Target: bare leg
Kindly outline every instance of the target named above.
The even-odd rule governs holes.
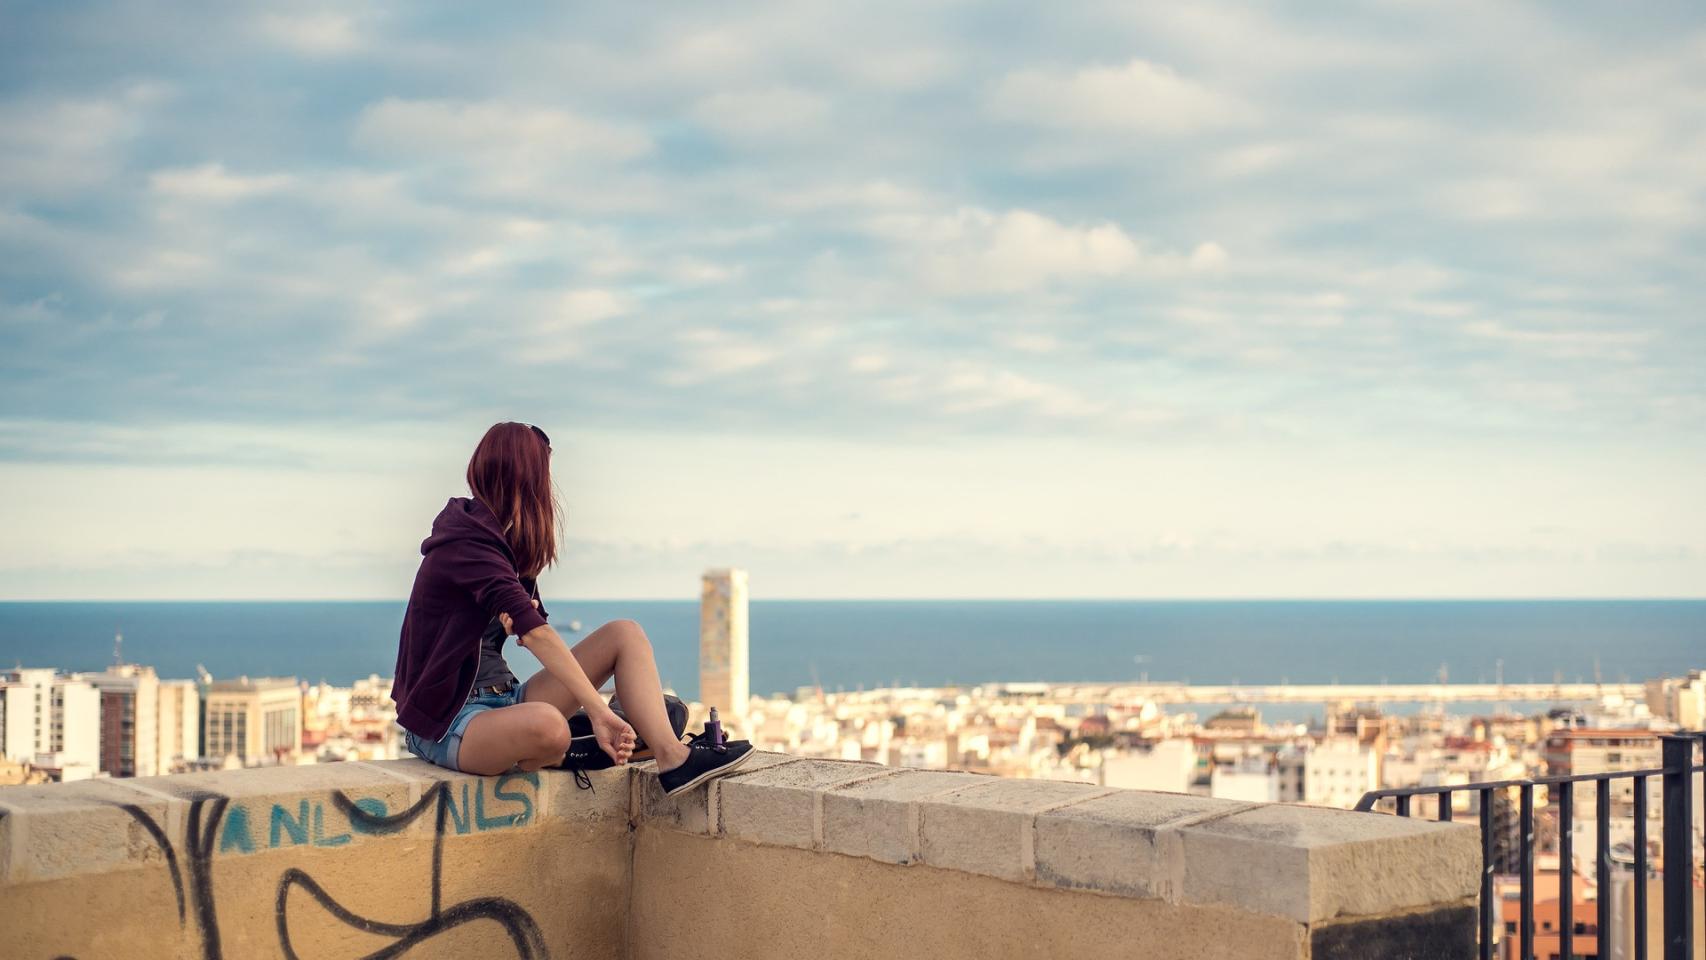
[[[568,747],[570,737],[566,720],[563,715],[543,704],[523,703],[485,711],[474,716],[467,725],[458,751],[457,764],[464,772],[485,775],[504,773],[519,764],[522,770],[531,771],[560,760]]]
[[[615,620],[594,630],[570,650],[596,688],[614,675],[617,694],[628,722],[653,751],[660,771],[672,769],[686,760],[689,749],[677,739],[664,707],[661,683],[650,642],[638,624],[630,620]],[[541,669],[526,682],[526,703],[548,703],[567,717],[583,707],[561,683]]]

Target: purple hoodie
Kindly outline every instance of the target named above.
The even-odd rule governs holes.
[[[401,725],[418,736],[436,741],[442,738],[470,692],[477,672],[481,633],[499,612],[509,613],[516,635],[524,635],[547,621],[544,608],[534,609],[535,581],[521,578],[497,517],[482,503],[471,498],[452,497],[434,521],[431,535],[421,544],[422,558],[402,625],[392,692]]]

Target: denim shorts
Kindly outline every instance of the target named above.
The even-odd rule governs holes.
[[[525,681],[502,693],[489,693],[469,698],[454,717],[445,735],[437,741],[432,741],[406,730],[404,740],[406,748],[416,756],[442,767],[459,771],[458,759],[460,746],[467,726],[474,716],[485,711],[514,705],[525,701]]]

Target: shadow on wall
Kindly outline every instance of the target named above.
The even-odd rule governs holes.
[[[287,868],[280,877],[275,898],[276,927],[280,948],[287,960],[303,960],[292,944],[288,914],[292,889],[299,889],[316,901],[330,918],[358,931],[394,938],[392,944],[366,955],[365,960],[402,957],[441,934],[475,920],[493,920],[502,927],[520,960],[548,960],[549,952],[537,922],[519,904],[503,897],[480,897],[445,906],[442,902],[443,839],[449,829],[459,833],[525,824],[533,817],[540,781],[536,772],[475,781],[471,807],[468,781],[461,783],[461,805],[455,803],[448,780],[435,783],[413,806],[392,815],[386,811],[383,802],[373,798],[352,799],[341,790],[330,793],[331,804],[346,817],[352,833],[384,836],[404,831],[431,809],[434,819],[429,916],[419,923],[395,924],[361,916],[341,905],[315,878],[301,868]],[[215,792],[192,797],[181,857],[158,822],[138,805],[117,805],[142,826],[163,853],[174,886],[180,930],[194,913],[203,960],[224,960],[213,883],[216,837],[219,852],[253,853],[256,847],[245,807],[230,807],[230,798]],[[352,834],[325,835],[323,809],[302,800],[295,815],[281,805],[273,804],[268,831],[269,846],[310,843],[317,846],[338,846],[350,842]],[[486,790],[490,787],[495,801],[520,802],[520,811],[486,817]],[[532,787],[532,794],[515,788],[520,782]]]

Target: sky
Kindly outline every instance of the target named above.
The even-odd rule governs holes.
[[[0,3],[0,598],[398,598],[406,596],[422,539],[486,425],[517,418],[547,429],[567,519],[564,560],[542,579],[554,597],[693,597],[704,567],[745,566],[755,597],[1591,597],[1706,596],[1706,11],[1691,3],[956,3],[595,5],[287,4]]]

